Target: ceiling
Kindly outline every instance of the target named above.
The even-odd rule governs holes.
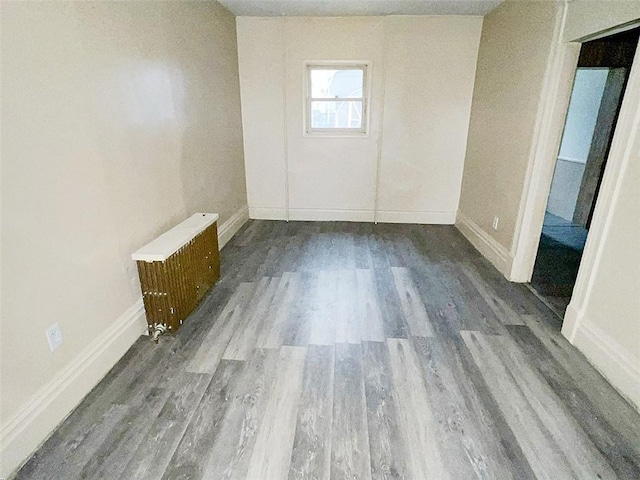
[[[363,16],[386,15],[485,15],[504,0],[426,0],[422,1],[414,0],[218,0],[236,16]]]

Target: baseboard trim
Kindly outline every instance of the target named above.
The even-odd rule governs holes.
[[[7,478],[18,469],[107,373],[146,330],[146,322],[143,303],[142,298],[126,311],[78,355],[48,383],[41,388],[22,409],[13,416],[2,429],[0,433],[0,454],[2,461],[0,465],[0,478]]]
[[[456,212],[417,211],[376,211],[376,220],[380,223],[424,224],[440,224],[451,225],[455,224],[456,218]]]
[[[456,220],[456,212],[407,211],[378,211],[375,215],[373,210],[320,209],[319,209],[289,208],[289,221],[342,221],[391,223],[414,224],[444,224],[453,225]],[[283,208],[273,208],[249,207],[249,215],[251,219],[274,220],[287,220],[287,211]]]
[[[568,303],[570,304],[567,306],[563,320],[561,333],[570,343],[574,342],[576,333],[580,322],[578,310],[574,307],[572,303]]]
[[[340,221],[363,222],[374,222],[374,215],[373,210],[355,210],[311,209],[305,209],[293,208],[289,210],[289,219],[295,221]]]
[[[582,319],[579,323],[572,342],[575,347],[582,352],[589,361],[634,408],[640,412],[640,367],[639,369],[640,359],[635,358],[603,330]]]
[[[221,250],[226,244],[249,219],[249,208],[245,205],[235,213],[221,225],[218,231],[218,239],[219,249]]]
[[[270,220],[287,220],[287,213],[285,208],[273,208],[253,207],[249,207],[249,216],[251,219]]]
[[[455,223],[456,228],[464,235],[481,254],[485,257],[509,280],[513,259],[508,250],[500,244],[468,217],[459,211]]]

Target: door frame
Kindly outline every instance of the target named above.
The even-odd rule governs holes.
[[[530,282],[537,254],[547,201],[564,127],[577,66],[581,43],[635,28],[640,22],[604,31],[584,38],[565,41],[563,37],[567,10],[565,5],[561,19],[557,24],[554,33],[553,44],[543,86],[530,157],[512,251],[512,262],[509,279],[518,282]],[[599,264],[623,178],[636,140],[640,133],[640,41],[634,59],[613,137],[589,233],[583,254],[571,300],[566,312],[562,329],[562,334],[572,342],[585,311]]]

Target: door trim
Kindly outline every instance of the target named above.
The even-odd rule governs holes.
[[[554,44],[541,96],[541,105],[521,205],[512,252],[513,262],[508,280],[527,283],[531,278],[544,218],[544,214],[571,94],[581,43],[562,41],[566,13],[565,9],[560,26],[554,34]],[[572,297],[566,313],[562,329],[563,335],[573,343],[581,320],[584,316],[609,230],[625,171],[631,157],[634,144],[640,134],[640,43],[638,44],[613,138],[587,241],[585,247]]]
[[[590,228],[572,298],[566,313],[562,331],[563,335],[573,342],[580,323],[584,315],[591,293],[613,217],[627,167],[634,154],[633,150],[640,135],[640,43],[639,43],[631,70],[607,161]]]
[[[533,271],[543,224],[546,206],[570,100],[581,44],[572,42],[566,44],[563,39],[567,8],[565,3],[561,18],[556,24],[552,50],[546,72],[541,95],[541,107],[538,112],[534,134],[534,140],[531,150],[519,212],[516,223],[514,239],[511,254],[513,259],[511,270],[508,276],[509,280],[522,283],[530,281]]]

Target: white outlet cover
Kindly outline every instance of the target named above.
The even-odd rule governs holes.
[[[58,323],[52,325],[45,331],[49,346],[49,347],[52,352],[61,346],[62,342],[62,334],[61,329]]]

